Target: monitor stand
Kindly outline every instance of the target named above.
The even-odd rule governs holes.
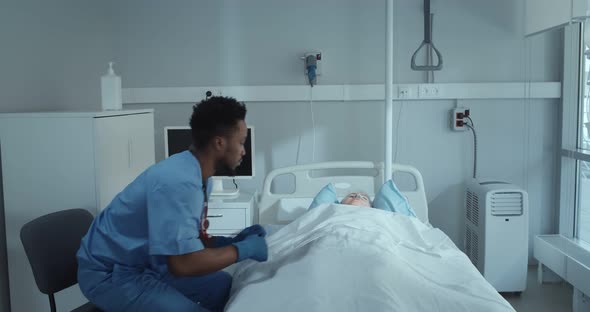
[[[213,182],[211,191],[210,196],[223,197],[234,197],[239,195],[239,189],[224,189],[223,185],[223,181],[222,179],[213,177],[211,182]]]

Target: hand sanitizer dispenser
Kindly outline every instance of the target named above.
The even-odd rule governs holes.
[[[101,102],[103,110],[121,110],[122,108],[121,78],[114,73],[113,66],[113,62],[109,62],[109,68],[107,74],[101,77]]]

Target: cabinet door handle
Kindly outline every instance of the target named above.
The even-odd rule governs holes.
[[[223,217],[223,214],[216,214],[214,215],[209,215],[206,217],[211,218],[219,218]]]

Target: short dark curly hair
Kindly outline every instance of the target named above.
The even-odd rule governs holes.
[[[245,120],[247,110],[245,104],[238,101],[234,98],[229,97],[213,96],[198,103],[193,106],[193,112],[190,121],[193,143],[196,149],[200,150],[206,147],[214,136],[228,136],[237,125],[240,120]]]

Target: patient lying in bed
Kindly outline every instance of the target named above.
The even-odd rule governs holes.
[[[372,208],[372,204],[369,195],[365,193],[361,192],[352,192],[354,193],[350,193],[344,197],[340,203],[342,204],[358,206],[363,207],[367,207]]]
[[[309,210],[313,209],[322,204],[340,204],[353,205],[363,207],[371,207],[379,209],[403,214],[407,216],[416,217],[416,214],[405,196],[401,193],[393,181],[390,180],[383,184],[375,196],[374,200],[371,202],[370,196],[364,192],[353,192],[348,194],[339,202],[334,184],[330,183],[323,188],[316,196],[310,206]]]
[[[320,204],[267,238],[269,261],[263,264],[253,261],[243,262],[237,266],[234,274],[231,295],[226,311],[230,312],[251,311],[304,311],[308,312],[331,311],[351,312],[362,311],[413,311],[494,312],[515,311],[510,306],[481,275],[468,259],[443,232],[422,222],[417,218],[378,209],[364,209],[339,203]],[[367,200],[360,195],[344,197],[343,202],[366,204]]]

